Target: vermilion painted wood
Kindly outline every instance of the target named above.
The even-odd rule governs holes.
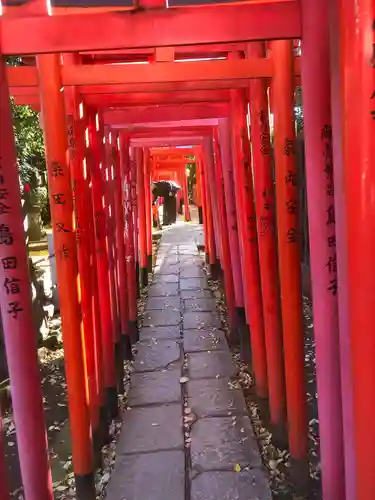
[[[1,188],[4,196],[4,205],[10,208],[0,216],[4,237],[0,246],[0,257],[1,261],[0,272],[2,286],[0,292],[0,299],[2,323],[12,395],[13,414],[17,428],[17,442],[22,481],[25,494],[31,500],[53,500],[51,472],[49,466],[47,441],[36,342],[38,334],[35,325],[33,313],[28,261],[21,205],[20,188],[9,95],[3,59],[0,59],[0,173]],[[3,461],[4,448],[0,448],[0,498],[9,499],[9,493],[6,489],[6,477],[8,472]],[[3,444],[2,428],[0,428],[0,446]],[[0,427],[2,423],[0,414]]]
[[[241,263],[239,245],[239,238],[235,198],[234,187],[233,162],[231,151],[229,124],[227,120],[222,120],[219,126],[219,141],[223,175],[225,198],[225,205],[230,246],[231,269],[233,276],[236,308],[244,308],[244,299],[242,277]]]
[[[203,146],[203,157],[205,166],[207,197],[209,204],[209,215],[212,219],[214,244],[215,246],[215,261],[210,264],[217,264],[221,259],[222,250],[218,218],[218,203],[216,190],[211,189],[214,184],[215,186],[214,168],[213,163],[214,159],[213,148],[213,139],[211,135],[205,139]]]
[[[122,188],[123,190],[123,182],[121,173],[119,143],[119,137],[113,134],[113,156],[114,174],[113,185],[115,200],[114,206],[116,222],[117,271],[118,287],[118,292],[122,335],[129,335],[129,291],[128,286],[129,280],[127,275],[125,237],[125,225]]]
[[[215,43],[227,43],[280,38],[301,38],[300,6],[298,1],[266,4],[247,4],[219,7],[215,8],[215,23],[212,22],[213,10],[209,8],[166,9],[155,11],[138,12],[137,15],[109,13],[54,16],[11,18],[3,17],[2,22],[2,31],[3,51],[4,55],[21,54],[34,54],[50,52],[69,52],[138,47],[172,46]]]
[[[203,217],[204,239],[206,262],[207,264],[209,261],[210,247],[211,241],[209,237],[208,225],[207,210],[207,204],[206,181],[204,171],[203,153],[201,149],[198,158],[199,163],[200,161],[200,169],[202,192],[202,207]]]
[[[305,153],[306,161],[306,182],[308,209],[311,279],[313,299],[314,333],[316,349],[316,372],[318,395],[320,450],[322,473],[322,489],[324,499],[329,500],[339,498],[345,499],[345,478],[340,357],[337,292],[332,287],[338,280],[336,245],[332,246],[329,242],[336,239],[335,224],[327,224],[327,215],[334,207],[334,192],[331,105],[330,66],[329,5],[323,0],[302,0],[304,35],[302,47],[304,57],[302,64]]]
[[[84,145],[85,138],[84,121],[79,119],[78,101],[76,89],[72,87],[66,89],[65,96],[67,119],[67,128],[69,155],[69,165],[73,186],[76,229],[76,237],[81,308],[82,312],[82,322],[84,345],[83,353],[86,367],[87,385],[86,389],[90,412],[90,417],[93,433],[97,433],[99,424],[100,384],[96,353],[97,349],[100,345],[95,336],[101,333],[95,331],[93,323],[92,299],[93,293],[92,288],[91,257],[91,237],[90,233],[93,229],[93,214],[87,178],[85,179],[83,163],[85,146]]]
[[[135,158],[137,170],[136,169],[137,175],[137,207],[138,231],[139,259],[139,264],[142,276],[142,285],[147,285],[147,239],[146,216],[145,182],[144,169],[144,153],[143,149],[139,148],[135,150]]]
[[[249,140],[246,120],[247,108],[244,93],[234,90],[232,100],[232,130],[233,136],[232,143],[234,162],[234,174],[236,201],[237,222],[239,229],[241,260],[241,266],[243,274],[245,307],[247,320],[251,333],[252,354],[257,393],[261,397],[267,396],[267,374],[262,297],[261,292],[260,275],[256,225]]]
[[[271,152],[267,89],[266,83],[260,80],[254,80],[249,83],[250,103],[250,121],[254,179],[254,193],[255,197],[261,282],[266,349],[268,384],[269,405],[273,422],[281,425],[285,420],[285,384],[281,314],[279,291],[279,284],[275,216],[275,199],[273,179],[273,168],[271,158]],[[252,56],[264,57],[264,48],[261,43],[255,42],[247,47]]]
[[[150,83],[175,82],[211,80],[240,79],[247,79],[255,77],[272,77],[273,60],[264,58],[252,60],[248,59],[238,60],[219,60],[177,63],[173,62],[153,63],[141,65],[85,65],[67,66],[63,68],[62,78],[64,85],[114,85],[126,83]]]
[[[131,185],[131,174],[129,152],[129,139],[120,133],[120,154],[121,184],[121,188],[123,200],[124,220],[124,234],[125,240],[126,266],[128,297],[129,317],[129,321],[136,322],[137,318],[137,300],[136,283],[135,266],[134,243],[133,206],[132,208]]]
[[[79,303],[77,278],[78,272],[77,256],[70,174],[67,164],[67,141],[66,137],[64,97],[60,90],[61,86],[59,57],[54,55],[39,56],[38,62],[43,113],[43,129],[45,141],[50,200],[59,295],[64,345],[64,355],[67,384],[73,463],[76,478],[88,476],[93,473],[91,433],[85,386],[85,372],[83,358],[81,330],[81,312]],[[65,200],[65,204],[60,204],[61,197]],[[92,488],[94,479],[92,474]]]
[[[113,341],[118,344],[121,334],[121,321],[119,309],[118,292],[116,274],[116,224],[114,206],[114,195],[113,176],[114,170],[113,165],[112,134],[107,127],[104,130],[104,138],[105,142],[101,168],[103,192],[103,199],[105,216],[106,236],[106,242],[109,270],[109,275],[110,295],[112,318],[113,336]]]
[[[126,109],[122,109],[104,110],[103,117],[106,124],[114,127],[121,128],[129,124],[133,124],[149,122],[154,122],[179,120],[202,119],[222,117],[228,116],[229,110],[229,106],[223,103],[210,103],[203,106],[195,104],[153,106],[147,107],[134,107]]]
[[[340,62],[341,82],[344,93],[342,101],[342,111],[344,147],[344,174],[343,178],[346,209],[346,237],[348,273],[348,311],[353,382],[353,401],[356,461],[356,500],[369,500],[375,496],[375,480],[370,454],[375,442],[375,407],[373,379],[375,354],[371,312],[373,307],[374,288],[375,282],[371,279],[374,269],[373,253],[375,246],[375,234],[372,228],[375,207],[373,197],[375,182],[373,165],[375,160],[374,137],[375,128],[374,69],[374,31],[375,6],[373,1],[361,0],[354,2],[343,0],[339,3],[340,35]]]
[[[295,130],[293,108],[294,83],[291,77],[292,67],[292,44],[288,41],[271,42],[275,60],[275,76],[273,82],[273,93],[272,108],[274,113],[275,131],[275,138],[274,145],[276,168],[276,201],[277,213],[279,269],[280,280],[284,354],[289,447],[292,458],[303,462],[307,457],[308,430],[304,362],[304,353],[300,256],[299,233],[297,172],[296,168],[295,147]]]
[[[206,215],[206,225],[208,249],[208,264],[214,266],[216,262],[216,249],[214,228],[213,219],[213,211],[209,188],[209,178],[207,172],[207,168],[210,168],[206,166],[207,159],[207,155],[202,151],[203,165],[202,171],[203,175],[205,193]],[[207,248],[206,253],[207,255]]]
[[[344,33],[340,29],[340,8],[341,0],[333,0],[330,4],[330,62],[331,66],[330,77],[334,168],[335,200],[335,221],[338,283],[339,281],[338,306],[341,382],[343,391],[345,387],[345,395],[342,399],[345,463],[346,500],[356,497],[356,456],[354,431],[355,425],[353,407],[353,376],[351,355],[352,351],[350,335],[349,312],[349,295],[347,253],[348,249],[347,240],[346,214],[348,209],[344,187],[345,170],[343,145],[344,141],[344,133],[345,99],[350,99],[350,93],[344,95],[343,75],[340,68],[341,64],[341,45],[344,39]],[[348,93],[353,90],[347,87]]]
[[[221,261],[224,273],[224,281],[226,302],[230,327],[234,328],[236,321],[236,310],[234,286],[233,279],[233,275],[231,267],[231,261],[229,235],[227,216],[225,207],[226,199],[225,201],[224,189],[223,168],[217,130],[214,133],[214,156],[215,160],[214,165],[214,186],[216,186],[217,193],[219,236],[221,240]]]
[[[99,107],[112,107],[138,105],[167,104],[178,103],[182,104],[196,102],[202,103],[213,102],[224,102],[229,100],[229,92],[225,90],[193,91],[148,93],[138,93],[118,94],[108,93],[112,90],[109,86],[107,94],[89,94],[84,97],[84,100],[87,105],[93,105]]]
[[[104,188],[101,168],[103,168],[104,153],[103,146],[103,125],[99,117],[93,109],[88,114],[88,126],[90,147],[87,151],[87,167],[91,173],[92,197],[95,226],[95,240],[98,286],[100,309],[102,343],[103,357],[103,371],[105,391],[105,403],[107,407],[110,405],[110,398],[114,398],[116,383],[115,363],[114,352],[114,328],[112,317],[110,294],[109,269],[108,252],[106,241],[107,234],[106,233],[105,212],[103,204]]]
[[[146,215],[146,240],[147,256],[149,269],[151,272],[150,265],[152,269],[152,222],[151,199],[151,186],[150,165],[150,161],[149,152],[148,148],[145,148],[144,169],[145,194],[145,198],[146,204],[145,203]]]

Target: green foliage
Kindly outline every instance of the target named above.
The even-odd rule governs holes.
[[[11,98],[11,105],[12,109],[16,151],[18,160],[20,181],[22,185],[29,184],[31,188],[31,202],[40,206],[42,220],[47,225],[50,221],[50,215],[47,184],[46,179],[46,169],[43,133],[40,126],[38,113],[28,106],[15,104],[13,98]],[[14,66],[18,66],[22,65],[22,60],[18,57],[13,56],[6,59],[6,64]]]
[[[49,207],[48,192],[46,184],[46,168],[43,135],[39,122],[39,115],[28,106],[23,106],[15,105],[12,99],[13,124],[14,128],[16,151],[18,160],[20,180],[22,184],[31,184],[32,203],[38,204],[41,210],[41,216],[44,224],[50,223],[50,212]]]
[[[196,183],[196,169],[195,156],[193,155],[188,155],[188,159],[192,161],[187,164],[186,163],[186,167],[190,172],[187,180],[188,182],[188,188],[189,198],[192,199],[193,192],[193,188]]]

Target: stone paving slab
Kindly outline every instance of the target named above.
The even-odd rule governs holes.
[[[179,292],[178,285],[177,283],[154,283],[156,284],[151,284],[151,285],[148,290],[148,296],[151,297],[157,297],[174,296],[178,296]]]
[[[197,352],[188,355],[188,367],[190,379],[196,379],[217,378],[222,377],[226,378],[234,377],[237,371],[231,357],[230,353],[226,351],[216,351],[212,352]]]
[[[185,311],[210,312],[214,311],[216,308],[216,300],[213,298],[196,298],[192,299],[188,299],[184,301],[184,305]]]
[[[181,278],[205,278],[206,276],[205,272],[203,271],[202,266],[198,265],[186,265],[181,268],[180,275]]]
[[[200,290],[209,289],[208,283],[206,278],[184,278],[180,279],[180,289],[183,290]]]
[[[154,404],[163,404],[181,402],[181,383],[180,385],[181,370],[176,369],[174,370],[169,370],[146,373],[133,373],[131,381],[131,387],[129,395],[129,404],[131,407],[140,406],[144,406]]]
[[[247,416],[248,412],[243,394],[241,389],[232,388],[230,380],[225,378],[218,379],[191,380],[188,384],[188,404],[195,415],[199,418],[218,416],[229,416],[242,414]]]
[[[209,351],[220,350],[229,350],[225,335],[222,330],[212,330],[208,331],[203,329],[199,330],[195,330],[186,330],[184,333],[183,346],[184,344],[184,351],[188,353],[191,352]]]
[[[113,475],[113,479],[108,486],[106,500],[183,500],[185,487],[185,459],[183,451],[164,451],[166,452],[146,453],[135,455],[124,456],[118,461]]]
[[[176,311],[170,310],[164,309],[166,310],[158,310],[146,311],[144,314],[143,326],[173,326],[178,325],[181,321],[181,315],[180,311]]]
[[[272,498],[266,474],[262,469],[253,469],[248,471],[237,472],[221,471],[206,472],[198,475],[192,482],[191,500],[272,500]]]
[[[156,310],[173,309],[180,310],[181,304],[180,297],[176,296],[177,297],[150,297],[147,301],[145,311]]]
[[[212,417],[199,420],[193,424],[190,434],[192,440],[191,447],[191,455],[192,467],[199,471],[218,470],[234,470],[235,465],[239,464],[242,468],[246,466],[251,468],[258,467],[262,465],[259,453],[258,445],[251,426],[250,421],[248,416],[234,416],[230,417]]]
[[[142,342],[138,343],[138,350],[134,366],[135,372],[145,372],[172,367],[172,363],[176,368],[181,362],[181,353],[180,344],[175,341],[169,340],[163,340],[156,343],[152,341],[150,343]]]
[[[160,284],[169,283],[178,283],[179,279],[179,277],[175,274],[159,274],[161,275],[156,274],[153,279],[153,283],[157,284],[162,283]]]
[[[159,450],[183,449],[184,445],[183,438],[182,425],[181,404],[170,404],[172,405],[156,406],[141,408],[136,408],[126,411],[123,416],[123,427],[117,445],[116,458],[117,462],[123,455],[138,453],[151,452]]]
[[[163,265],[163,264],[155,266],[154,271],[156,273],[160,276],[163,275],[169,275],[174,274],[178,275],[180,272],[180,265],[177,263],[173,265]]]
[[[185,300],[186,299],[208,298],[210,298],[214,297],[211,291],[211,290],[206,289],[208,290],[181,290],[180,293],[181,298]]]
[[[219,328],[222,326],[221,321],[217,313],[211,312],[185,312],[183,315],[183,327],[185,330],[192,329],[206,329]]]
[[[140,340],[143,341],[159,340],[176,339],[180,338],[180,326],[168,326],[166,327],[142,327],[140,330]]]

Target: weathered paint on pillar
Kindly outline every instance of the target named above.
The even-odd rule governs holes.
[[[66,122],[64,104],[64,96],[61,90],[61,81],[59,55],[43,55],[38,57],[39,82],[46,153],[50,201],[56,264],[64,346],[64,355],[67,384],[73,464],[76,481],[77,499],[95,498],[91,433],[89,415],[86,398],[84,365],[81,332],[81,313],[78,296],[78,284],[77,279],[78,271],[75,226],[71,180],[67,162],[67,147]]]
[[[238,228],[234,189],[233,163],[231,154],[230,135],[229,124],[227,120],[221,122],[219,126],[219,140],[222,164],[225,198],[225,205],[229,237],[231,262],[231,266],[233,277],[235,296],[236,307],[240,309],[244,308],[244,302],[241,265],[240,257]]]
[[[233,335],[237,326],[236,317],[236,308],[234,288],[233,277],[231,266],[230,246],[229,241],[229,235],[225,205],[224,185],[223,172],[218,135],[218,131],[214,130],[214,182],[213,186],[216,186],[219,223],[219,236],[221,240],[221,249],[222,247],[221,261],[224,273],[224,285],[226,302],[228,314],[229,324]]]
[[[195,157],[196,169],[196,183],[195,198],[195,202],[198,209],[198,219],[200,224],[203,224],[202,203],[202,189],[201,182],[200,165],[200,161],[198,160],[198,156],[196,153]]]
[[[219,224],[217,191],[211,188],[215,184],[213,148],[212,138],[206,139],[203,148],[203,153],[205,165],[206,181],[206,193],[209,209],[208,213],[210,218],[212,219],[212,232],[213,244],[216,250],[212,257],[213,261],[211,263],[211,272],[217,277],[220,270],[221,253],[222,253]],[[210,219],[209,222],[211,224]]]
[[[99,465],[100,450],[99,423],[100,389],[99,371],[97,351],[100,346],[100,339],[96,339],[96,335],[100,335],[100,331],[95,331],[93,321],[92,299],[93,293],[92,289],[91,254],[91,233],[93,229],[93,219],[92,204],[87,179],[85,178],[83,161],[84,157],[84,123],[79,117],[79,103],[76,89],[68,86],[65,91],[65,98],[67,117],[67,130],[70,174],[72,179],[76,228],[76,239],[79,276],[79,289],[82,314],[82,321],[81,325],[83,337],[84,356],[87,378],[87,395],[90,412],[90,417],[95,454],[95,462]]]
[[[186,167],[185,166],[182,170],[183,174],[183,179],[184,183],[182,187],[183,187],[184,205],[184,211],[185,221],[188,222],[191,220],[189,207],[189,203],[188,182],[188,175]]]
[[[208,248],[206,248],[206,260],[210,267],[210,272],[215,267],[216,261],[216,251],[213,222],[211,201],[210,199],[208,187],[207,160],[206,154],[202,153],[203,158],[203,162],[201,170],[202,174],[202,190],[204,190],[205,217],[206,221],[205,230],[207,233],[207,240]]]
[[[132,148],[130,158],[130,168],[131,190],[130,192],[131,196],[133,224],[134,231],[133,232],[133,238],[135,262],[136,273],[136,277],[137,299],[140,295],[140,277],[139,246],[139,231],[138,210],[137,187],[137,171],[136,152],[135,148]]]
[[[209,261],[209,251],[210,241],[208,237],[208,231],[207,210],[206,193],[205,184],[204,169],[203,154],[200,148],[199,159],[199,163],[200,167],[199,170],[201,182],[201,189],[202,211],[203,226],[204,234],[205,258],[206,263],[210,262]]]
[[[98,287],[100,310],[102,343],[103,361],[103,372],[105,391],[105,402],[108,412],[108,417],[114,417],[117,413],[117,398],[114,343],[114,328],[113,324],[110,292],[109,269],[108,251],[106,241],[107,235],[105,207],[104,206],[104,189],[102,171],[104,158],[103,129],[103,125],[98,114],[91,110],[88,117],[88,125],[90,146],[87,150],[87,167],[90,171],[92,199],[94,212],[95,230],[95,241]]]
[[[147,258],[147,264],[148,272],[152,272],[152,220],[151,197],[151,183],[150,168],[149,151],[147,148],[144,152],[144,175],[145,197],[145,203],[146,225],[146,236]]]
[[[266,356],[262,302],[256,224],[250,155],[250,149],[246,119],[246,106],[243,91],[231,90],[231,97],[232,140],[233,148],[234,174],[236,201],[237,222],[239,229],[241,257],[241,267],[243,272],[244,294],[246,314],[247,321],[250,328],[250,334],[252,353],[252,359],[257,395],[261,397],[267,397],[267,375]]]
[[[308,431],[304,361],[302,302],[298,213],[298,194],[295,152],[294,103],[294,79],[292,49],[292,41],[274,41],[272,45],[275,69],[272,100],[275,124],[274,143],[276,170],[276,188],[279,264],[284,353],[286,384],[289,447],[292,459],[296,461],[293,471],[299,480],[304,480],[308,471],[300,471],[307,456]]]
[[[122,351],[122,336],[120,308],[120,302],[117,272],[117,262],[118,250],[116,242],[116,226],[115,199],[114,176],[114,161],[116,140],[110,129],[106,127],[104,132],[105,148],[104,162],[102,168],[102,180],[104,188],[104,202],[106,226],[106,242],[109,267],[109,273],[110,293],[112,317],[113,333],[113,341],[115,345],[115,362],[116,370],[117,390],[119,394],[123,394],[124,390],[124,385],[123,381],[124,373],[124,369]]]
[[[120,138],[116,134],[113,144],[114,148],[113,152],[114,172],[113,188],[115,201],[114,205],[116,221],[116,236],[117,258],[117,270],[120,314],[121,326],[121,337],[123,357],[128,360],[132,358],[130,336],[129,322],[130,318],[129,313],[130,310],[129,305],[130,300],[128,287],[129,283],[126,260],[127,260],[125,244],[125,231],[124,212],[122,188],[123,183],[121,171],[120,158]]]
[[[262,79],[252,79],[249,84],[250,121],[254,180],[254,188],[258,235],[258,241],[265,334],[269,399],[269,404],[272,422],[282,424],[286,417],[285,386],[281,313],[279,291],[279,281],[277,263],[277,246],[275,220],[275,201],[271,154],[267,84]],[[247,57],[264,57],[264,44],[255,42],[248,46]]]
[[[47,443],[40,377],[37,354],[37,333],[33,316],[30,280],[21,206],[21,200],[9,94],[5,65],[0,51],[0,193],[1,199],[0,212],[0,277],[2,285],[0,289],[0,301],[3,330],[12,395],[13,413],[17,430],[17,444],[23,487],[28,500],[53,500],[51,473],[48,460]]]
[[[147,235],[146,212],[145,176],[144,173],[144,161],[145,153],[143,149],[137,148],[135,151],[135,158],[137,170],[137,204],[138,226],[139,232],[138,236],[140,273],[141,285],[144,287],[148,285],[147,247]]]
[[[334,200],[334,186],[331,113],[330,108],[329,7],[325,0],[302,0],[302,9],[303,35],[301,70],[303,94],[304,126],[309,233],[311,277],[314,324],[314,334],[316,349],[316,370],[318,401],[321,470],[323,498],[327,500],[345,499],[345,475],[341,397],[342,399],[340,368],[337,293],[337,268]]]
[[[340,66],[341,62],[340,43],[343,35],[340,31],[340,15],[339,4],[341,0],[330,0],[331,46],[330,56],[331,68],[331,100],[334,168],[335,202],[336,236],[337,270],[338,280],[338,310],[341,380],[344,442],[345,472],[346,498],[348,500],[355,498],[356,484],[356,465],[354,438],[353,379],[351,361],[351,350],[349,321],[347,251],[346,222],[346,213],[347,209],[344,190],[343,132],[343,116],[344,110],[343,102],[344,96]]]
[[[137,310],[136,268],[135,258],[134,239],[133,210],[131,188],[132,184],[131,175],[131,169],[129,153],[129,141],[127,137],[120,133],[120,159],[121,181],[121,186],[123,201],[124,225],[123,227],[125,239],[125,254],[128,296],[129,318],[129,333],[132,343],[135,343],[138,339]]]
[[[375,444],[375,420],[374,375],[375,357],[374,324],[373,314],[375,290],[374,271],[375,233],[373,226],[375,211],[374,195],[375,185],[375,150],[374,146],[375,128],[375,87],[374,83],[375,69],[375,6],[373,0],[362,0],[352,1],[342,0],[340,4],[341,10],[340,16],[341,82],[344,93],[342,101],[343,111],[342,115],[344,139],[344,173],[343,180],[346,209],[346,231],[348,278],[348,311],[350,334],[353,381],[353,397],[356,461],[356,500],[369,500],[375,498],[375,480],[373,460],[373,451]]]

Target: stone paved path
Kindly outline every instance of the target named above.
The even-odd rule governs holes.
[[[124,414],[122,431],[117,445],[116,464],[108,486],[107,500],[271,500],[271,495],[241,390],[230,388],[229,382],[236,372],[215,305],[203,268],[203,258],[198,253],[196,245],[198,227],[191,224],[178,223],[167,230],[163,235],[158,253],[154,276],[145,310],[129,397],[130,410]],[[236,463],[240,465],[241,472],[235,472]]]

